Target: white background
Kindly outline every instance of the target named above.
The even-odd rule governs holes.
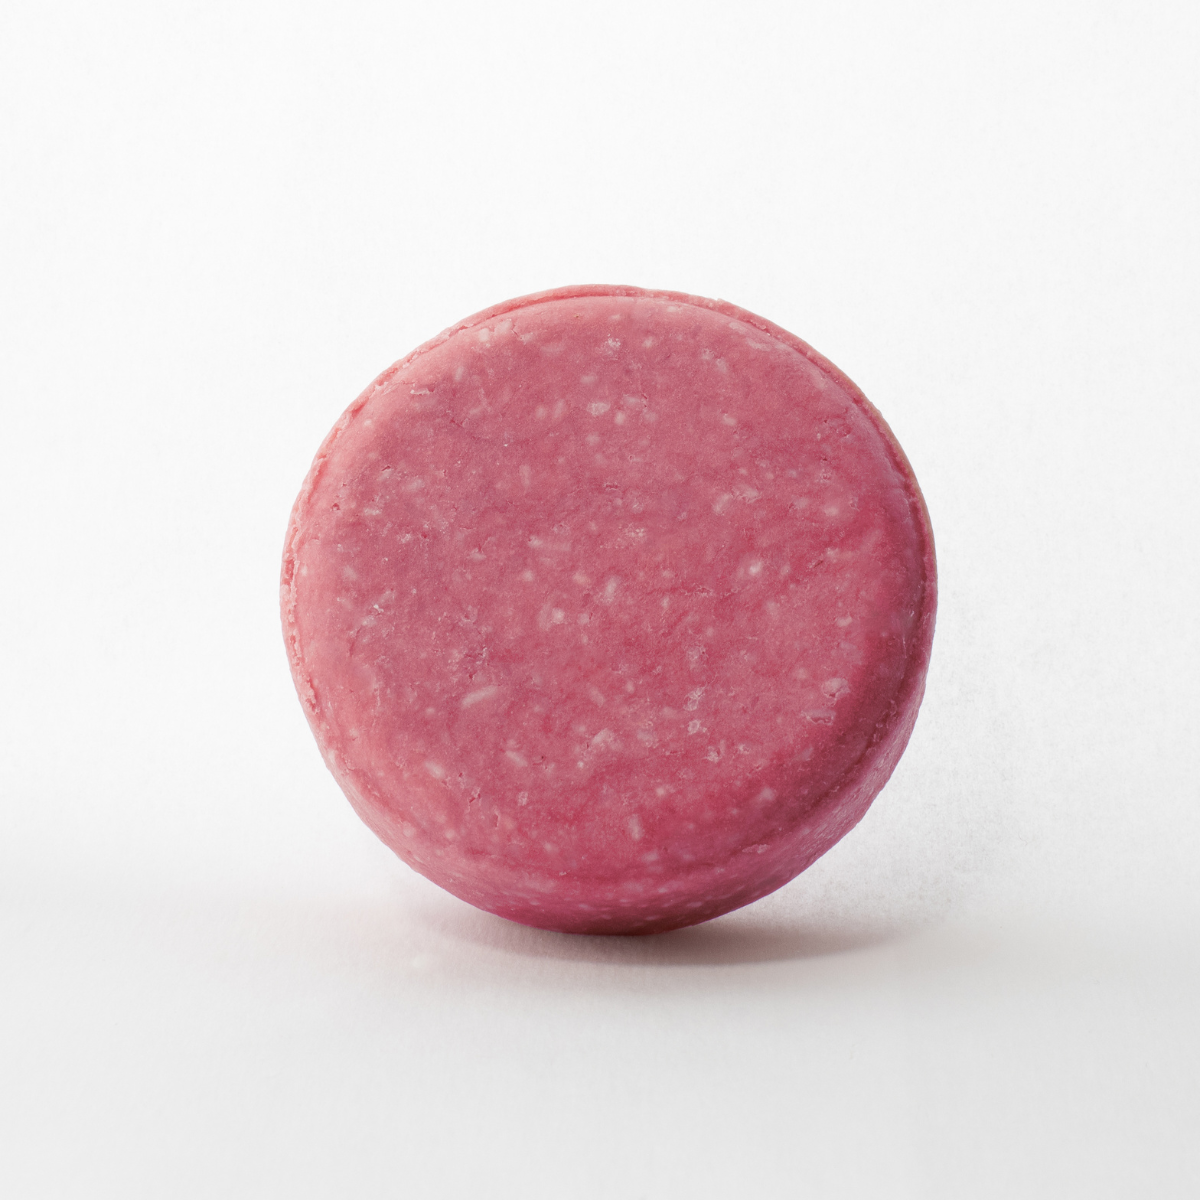
[[[1170,1198],[1200,1195],[1200,686],[1197,459],[1200,448],[1200,10],[1193,3],[825,4],[265,4],[7,4],[0,34],[0,672],[0,1193],[24,1197],[288,1197],[701,1200],[711,1197]],[[645,941],[575,938],[527,930],[474,911],[409,872],[359,824],[320,762],[289,680],[276,613],[278,564],[289,508],[317,445],[345,405],[385,366],[453,321],[508,296],[576,282],[630,283],[724,297],[806,338],[857,380],[893,425],[924,487],[938,540],[942,599],[926,702],[907,756],[862,826],[803,877],[765,902],[701,928]]]

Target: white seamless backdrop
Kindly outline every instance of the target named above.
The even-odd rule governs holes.
[[[692,1200],[710,1197],[1181,1198],[1200,1195],[1200,914],[1195,879],[1200,844],[1197,496],[1200,236],[1200,10],[1187,3],[490,4],[16,3],[7,6],[0,43],[0,515],[6,569],[0,595],[0,1193],[15,1197],[454,1197]],[[927,697],[909,752],[862,826],[810,871],[769,900],[700,928],[655,939],[584,939],[533,932],[472,910],[410,873],[359,824],[322,765],[291,688],[277,622],[277,572],[287,514],[315,449],[342,409],[381,369],[455,320],[506,297],[574,282],[629,283],[723,297],[792,329],[854,377],[899,435],[925,490],[937,538],[942,598]]]

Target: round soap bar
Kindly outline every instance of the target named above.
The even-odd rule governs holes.
[[[930,521],[912,471],[884,421],[847,377],[803,342],[769,322],[724,302],[626,287],[567,288],[506,302],[452,327],[386,371],[348,408],[319,451],[293,511],[282,571],[283,624],[296,686],[327,765],[361,817],[407,864],[469,903],[531,926],[590,933],[655,932],[697,923],[761,898],[805,869],[857,823],[894,768],[915,723],[930,652],[937,593]]]

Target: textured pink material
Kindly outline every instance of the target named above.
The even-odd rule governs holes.
[[[282,572],[283,621],[295,683],[327,764],[363,820],[408,864],[466,901],[519,922],[571,932],[652,932],[693,924],[753,901],[795,877],[858,822],[896,764],[915,722],[930,652],[936,600],[934,549],[926,510],[908,462],[882,419],[844,375],[805,344],[767,321],[722,302],[624,287],[578,287],[510,301],[460,323],[389,369],[348,409],[320,449],[293,512]]]

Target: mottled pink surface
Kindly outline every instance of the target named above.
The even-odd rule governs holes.
[[[320,450],[294,509],[283,566],[283,624],[296,685],[326,762],[363,820],[412,867],[468,902],[526,924],[579,932],[652,932],[700,922],[768,894],[803,870],[856,824],[895,766],[911,732],[924,687],[937,600],[929,520],[911,469],[883,421],[848,379],[806,345],[768,322],[725,303],[630,288],[568,288],[501,304],[450,329],[385,372],[345,413]]]

